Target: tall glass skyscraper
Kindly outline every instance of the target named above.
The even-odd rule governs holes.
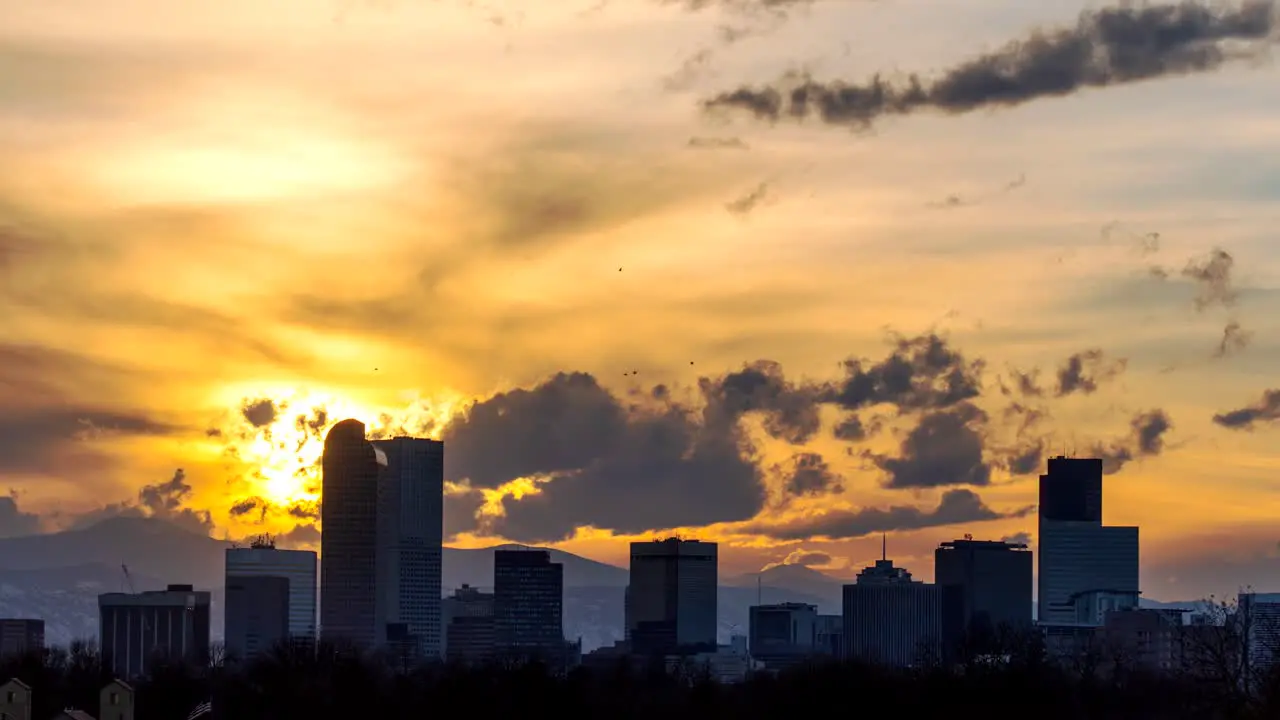
[[[377,623],[380,629],[379,643],[411,648],[416,657],[439,658],[442,650],[441,605],[442,592],[443,472],[444,445],[440,441],[402,437],[372,442],[387,460],[379,482],[378,539],[377,557],[378,589]]]
[[[322,465],[320,628],[322,639],[352,644],[364,648],[375,647],[378,637],[376,614],[378,488],[381,469],[387,466],[386,456],[365,439],[365,426],[357,420],[344,420],[333,427],[326,437]]]
[[[1040,478],[1037,593],[1040,623],[1045,624],[1090,624],[1096,622],[1096,614],[1087,607],[1089,598],[1098,594],[1129,597],[1135,607],[1139,590],[1139,532],[1137,527],[1103,526],[1102,521],[1103,460],[1055,457],[1048,460],[1048,472]]]
[[[326,439],[323,472],[321,567],[321,632],[324,639],[350,641],[362,647],[393,647],[399,652],[417,657],[439,657],[441,648],[440,622],[443,495],[443,442],[413,438],[367,441],[363,424],[351,419],[335,425]]]

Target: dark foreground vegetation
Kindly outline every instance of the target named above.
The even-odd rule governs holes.
[[[1103,675],[1052,663],[1039,652],[1014,654],[997,663],[973,663],[947,669],[899,671],[842,663],[812,664],[772,676],[761,673],[740,684],[722,685],[696,670],[665,672],[662,668],[627,666],[556,674],[536,665],[471,668],[433,666],[410,669],[326,647],[319,652],[280,648],[258,661],[238,667],[215,661],[205,668],[159,663],[150,679],[136,682],[136,720],[183,720],[196,705],[211,699],[215,720],[372,720],[384,718],[524,718],[674,720],[681,718],[760,720],[897,715],[909,718],[1055,720],[1106,719],[1271,720],[1280,718],[1280,685],[1274,672],[1247,689],[1238,678],[1203,672],[1147,673],[1118,667]],[[18,677],[33,689],[33,720],[51,720],[66,708],[79,708],[98,718],[99,690],[111,680],[91,645],[77,643],[69,650],[56,649],[0,662],[0,681]]]

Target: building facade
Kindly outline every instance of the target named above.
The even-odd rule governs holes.
[[[944,643],[953,647],[967,638],[975,640],[990,638],[1003,631],[1025,630],[1032,625],[1033,556],[1025,544],[1015,544],[997,541],[978,541],[967,539],[942,543],[935,551],[935,584],[956,589],[949,593],[959,607],[944,608]]]
[[[940,659],[942,647],[943,588],[913,580],[911,574],[903,568],[894,567],[892,561],[882,559],[859,573],[854,584],[843,586],[843,626],[844,658],[891,667],[908,667]]]
[[[445,627],[443,652],[446,662],[461,664],[480,664],[493,658],[495,645],[494,594],[482,592],[465,584],[451,596],[444,599],[442,607],[442,621]]]
[[[250,659],[274,645],[285,640],[314,644],[317,634],[317,555],[310,551],[276,549],[266,537],[258,539],[249,548],[229,548],[226,552],[226,598],[224,627],[227,651],[234,657]],[[285,618],[282,625],[278,619],[282,612]]]
[[[1038,617],[1041,624],[1076,624],[1078,612],[1074,599],[1085,593],[1102,590],[1120,593],[1139,593],[1139,532],[1137,527],[1110,527],[1102,525],[1102,460],[1055,457],[1048,460],[1048,472],[1040,478],[1039,532]]]
[[[365,426],[357,420],[344,420],[333,427],[326,437],[322,462],[323,501],[321,506],[320,633],[325,640],[351,644],[361,648],[375,648],[379,635],[377,620],[377,567],[379,479],[388,462],[385,454],[365,439]]]
[[[772,669],[788,666],[820,654],[818,642],[818,614],[816,605],[798,603],[783,603],[770,605],[750,606],[749,611],[749,650],[753,659],[764,663],[765,667]]]
[[[100,617],[99,640],[101,657],[105,667],[116,676],[127,679],[148,675],[155,657],[179,658],[194,664],[203,665],[208,661],[210,645],[211,595],[206,591],[196,591],[189,585],[169,585],[167,590],[136,593],[109,593],[98,597]]]
[[[504,657],[521,660],[537,659],[557,663],[563,659],[566,647],[563,631],[563,564],[550,562],[550,553],[544,550],[496,550],[494,554],[494,616],[495,652]]]
[[[0,619],[0,658],[43,651],[45,642],[45,624],[43,619]]]
[[[416,657],[440,658],[442,650],[441,593],[443,523],[444,446],[442,442],[426,439],[401,437],[371,443],[387,459],[378,484],[377,608],[376,617],[380,644],[388,642],[391,635],[399,634],[406,639]]]
[[[636,653],[644,655],[710,652],[717,648],[718,586],[718,544],[670,537],[661,541],[631,543],[630,578],[627,593],[627,635]]]

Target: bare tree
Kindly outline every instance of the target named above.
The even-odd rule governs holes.
[[[1211,596],[1203,602],[1204,609],[1184,630],[1182,640],[1182,670],[1185,680],[1197,684],[1216,703],[1245,712],[1253,712],[1259,709],[1264,688],[1272,681],[1280,648],[1280,612],[1269,611],[1269,603],[1261,607],[1252,600],[1252,591],[1245,588],[1236,599],[1221,599]]]

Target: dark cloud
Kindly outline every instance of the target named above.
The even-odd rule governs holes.
[[[1104,473],[1109,474],[1117,473],[1133,460],[1159,455],[1164,451],[1164,435],[1174,427],[1172,421],[1166,412],[1160,409],[1156,409],[1136,414],[1130,423],[1130,432],[1125,439],[1107,444],[1099,444],[1094,447],[1094,455],[1103,459]]]
[[[739,137],[699,137],[695,136],[690,138],[687,144],[689,148],[698,149],[722,149],[745,150],[751,149],[749,145]]]
[[[991,464],[984,459],[984,431],[988,418],[985,412],[970,403],[962,403],[954,407],[927,412],[902,441],[898,457],[880,456],[868,453],[868,457],[887,474],[886,486],[892,488],[929,488],[962,485],[984,486],[990,483]]]
[[[541,492],[517,501],[507,498],[504,503],[505,516],[495,519],[492,532],[512,540],[528,542],[551,542],[571,537],[576,528],[586,526],[626,533],[745,520],[755,516],[765,505],[764,483],[750,443],[735,422],[698,420],[693,411],[673,405],[636,415],[626,423],[610,454],[600,457],[576,472],[562,474],[541,486]]]
[[[229,510],[229,515],[234,518],[240,518],[252,512],[257,511],[259,515],[259,522],[265,521],[266,517],[272,506],[269,502],[262,498],[258,497],[250,497],[237,501]]]
[[[1045,466],[1044,459],[1046,448],[1045,442],[1039,438],[1030,442],[1019,445],[1000,459],[1000,466],[1014,476],[1022,476],[1036,474]]]
[[[1114,378],[1123,372],[1127,365],[1127,359],[1122,358],[1108,362],[1105,353],[1100,349],[1094,348],[1070,356],[1057,372],[1057,381],[1056,394],[1060,397],[1075,393],[1090,394],[1096,391],[1100,383]]]
[[[1218,346],[1214,353],[1214,357],[1223,358],[1246,349],[1253,339],[1253,331],[1245,330],[1237,320],[1231,320],[1224,326],[1223,333]]]
[[[843,491],[842,479],[837,473],[833,472],[826,460],[818,453],[801,453],[794,456],[786,467],[777,467],[775,471],[786,474],[783,489],[788,496],[816,496]]]
[[[762,120],[801,119],[815,115],[825,123],[864,129],[886,115],[906,115],[929,110],[958,114],[984,109],[1016,106],[1039,99],[1069,95],[1084,89],[1128,84],[1162,77],[1210,72],[1232,59],[1256,55],[1264,49],[1275,24],[1273,2],[1252,0],[1234,7],[1206,5],[1189,1],[1173,5],[1131,5],[1082,12],[1075,28],[1043,29],[945,71],[931,83],[915,75],[897,83],[875,76],[865,84],[821,83],[802,75],[776,87],[743,87],[703,101],[706,109],[743,109]],[[1244,41],[1245,48],[1230,45]]]
[[[321,531],[314,523],[304,523],[296,526],[289,531],[275,537],[275,541],[278,546],[285,548],[291,548],[314,547],[319,545],[321,538]]]
[[[275,422],[278,413],[275,404],[271,399],[264,398],[247,402],[242,406],[241,411],[244,418],[255,428],[266,427]]]
[[[1012,384],[1006,383],[1004,378],[999,379],[1001,393],[1006,396],[1011,396],[1016,393],[1024,397],[1043,397],[1046,391],[1039,383],[1040,370],[1036,367],[1029,371],[1023,371],[1010,368],[1009,373]]]
[[[17,495],[11,491],[10,494],[0,496],[0,538],[15,537],[38,534],[41,530],[41,517],[37,514],[25,512],[19,508]]]
[[[863,440],[878,431],[880,427],[878,422],[874,422],[869,426],[862,421],[861,417],[855,414],[851,414],[844,417],[834,428],[833,433],[836,438],[848,442],[858,442]]]
[[[623,406],[588,373],[560,373],[532,389],[516,389],[500,393],[472,405],[445,427],[441,438],[449,450],[445,456],[445,476],[452,481],[468,481],[473,488],[494,488],[518,478],[579,470],[609,455],[627,434],[629,419]]]
[[[212,515],[206,510],[196,510],[187,506],[193,487],[188,483],[184,470],[178,468],[168,481],[144,486],[137,494],[137,500],[112,503],[76,516],[71,529],[84,528],[106,519],[116,517],[151,517],[169,522],[201,535],[207,535],[213,527]]]
[[[849,410],[857,410],[882,404],[895,405],[902,411],[947,408],[981,395],[981,377],[985,364],[981,359],[970,361],[949,345],[946,339],[935,333],[910,338],[896,337],[892,352],[883,360],[874,364],[864,359],[850,358],[843,363],[846,378],[826,389],[823,400]]]
[[[819,407],[819,389],[810,385],[788,381],[780,364],[773,361],[759,360],[716,380],[701,378],[698,386],[707,403],[709,412],[731,422],[749,413],[761,413],[764,418],[764,428],[771,437],[795,444],[803,444],[817,434],[821,427]]]
[[[452,541],[460,534],[475,531],[478,527],[478,520],[477,515],[485,501],[483,494],[478,491],[466,490],[462,492],[445,492],[443,499],[443,530],[445,541]]]
[[[749,192],[726,204],[725,209],[732,214],[739,216],[745,216],[749,214],[770,197],[770,184],[766,182],[761,182]]]
[[[1032,543],[1032,537],[1030,533],[1024,531],[1000,538],[1002,542],[1030,546]]]
[[[1264,391],[1260,399],[1255,404],[1213,415],[1213,422],[1225,428],[1236,430],[1252,430],[1259,423],[1280,421],[1280,389],[1269,389]]]
[[[211,515],[206,511],[197,511],[183,506],[192,492],[192,486],[187,482],[184,470],[178,468],[169,481],[143,487],[138,494],[138,503],[150,516],[168,520],[207,533],[212,527]]]
[[[747,530],[784,540],[798,540],[820,537],[832,539],[851,539],[884,532],[912,530],[949,525],[957,525],[1013,517],[1022,517],[1035,510],[1032,506],[1005,513],[998,512],[985,505],[976,493],[967,489],[952,489],[943,494],[936,508],[927,511],[913,506],[891,506],[887,508],[866,508],[854,511],[836,511],[781,526],[755,525]]]
[[[1224,250],[1215,248],[1207,258],[1190,260],[1181,272],[1182,276],[1196,282],[1198,286],[1198,293],[1195,299],[1197,310],[1203,310],[1214,304],[1220,304],[1224,306],[1232,306],[1236,302],[1237,296],[1232,280],[1234,258]]]
[[[322,503],[317,501],[294,501],[286,510],[287,514],[295,519],[320,520],[322,509]]]

